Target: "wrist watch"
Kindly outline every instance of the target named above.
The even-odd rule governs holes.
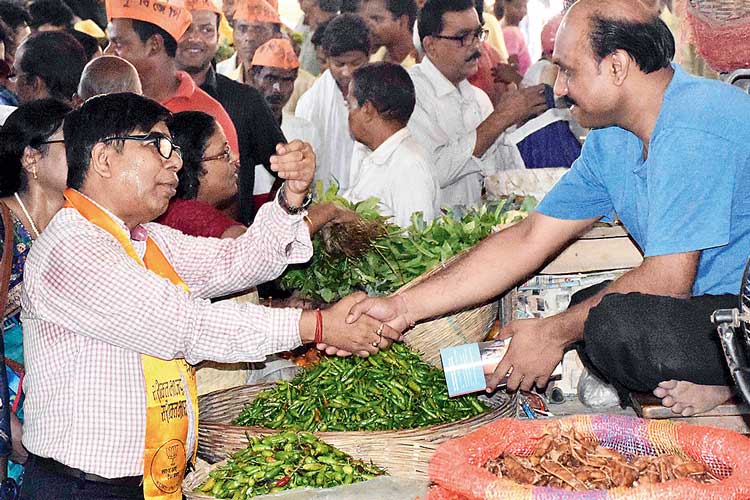
[[[312,194],[308,191],[304,199],[302,204],[299,206],[291,206],[287,201],[285,195],[285,181],[279,189],[278,193],[277,200],[282,209],[284,209],[287,214],[292,215],[296,215],[307,209],[310,205],[312,201]]]

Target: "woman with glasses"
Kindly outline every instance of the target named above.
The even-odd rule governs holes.
[[[176,195],[171,201],[168,209],[157,221],[190,235],[216,237],[237,237],[245,232],[246,227],[223,213],[222,209],[230,204],[237,192],[237,161],[232,154],[220,125],[208,114],[197,111],[186,111],[175,114],[170,125],[172,140],[181,151],[183,165],[178,173],[179,181]],[[357,215],[347,209],[328,203],[311,206],[305,219],[312,234],[328,223],[345,223],[358,220]]]
[[[205,113],[196,111],[188,111],[175,114],[170,127],[173,142],[180,148],[183,162],[183,166],[178,173],[179,181],[176,194],[165,213],[157,221],[193,236],[224,237],[237,237],[245,231],[245,226],[224,214],[221,210],[231,203],[237,192],[237,172],[238,162],[231,151],[223,130],[213,117]]]
[[[24,357],[20,317],[24,267],[27,255],[34,242],[63,204],[63,192],[66,186],[67,168],[62,127],[65,117],[70,110],[69,106],[56,100],[46,99],[22,105],[10,115],[0,131],[0,200],[9,209],[0,220],[0,238],[4,239],[6,225],[12,225],[13,242],[3,242],[3,250],[13,250],[12,260],[4,318],[4,352],[9,389],[12,448],[8,470],[9,476],[18,480],[23,470],[21,466],[27,455],[21,444],[21,423],[23,419],[23,401],[22,394]],[[8,407],[3,400],[3,409]]]

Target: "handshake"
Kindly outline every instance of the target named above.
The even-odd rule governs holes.
[[[300,335],[303,343],[317,342],[317,348],[331,355],[347,356],[353,354],[366,357],[390,346],[393,342],[401,340],[401,334],[411,324],[407,319],[406,302],[403,296],[398,295],[381,298],[370,298],[362,291],[346,297],[328,309],[319,312],[307,310],[303,311],[300,323]],[[316,339],[316,329],[318,334]]]

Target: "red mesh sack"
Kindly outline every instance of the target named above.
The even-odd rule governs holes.
[[[684,424],[663,420],[650,420],[618,416],[577,416],[556,420],[524,421],[509,419],[495,421],[461,438],[445,442],[436,451],[429,465],[429,478],[437,486],[430,491],[428,498],[432,500],[564,500],[570,499],[603,500],[684,500],[688,499],[715,500],[750,499],[750,440],[737,433],[714,428]],[[553,488],[521,485],[510,480],[497,477],[483,467],[487,461],[504,454],[523,456],[530,455],[544,434],[573,428],[577,434],[627,456],[675,454],[703,464],[720,482],[713,484],[706,484],[687,479],[679,479],[656,484],[646,484],[635,487],[574,492]]]
[[[687,13],[692,30],[693,40],[699,53],[715,71],[724,72],[730,72],[736,69],[750,67],[750,0],[690,0]]]

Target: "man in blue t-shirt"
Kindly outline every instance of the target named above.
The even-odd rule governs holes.
[[[353,308],[350,322],[365,312],[402,331],[411,323],[493,298],[536,270],[598,220],[612,220],[617,215],[643,251],[643,263],[613,282],[580,293],[567,311],[549,318],[512,321],[500,335],[514,340],[487,386],[492,389],[507,374],[509,389],[543,387],[566,349],[578,345],[585,363],[624,393],[651,391],[677,414],[687,416],[710,409],[731,397],[732,380],[710,318],[713,309],[735,307],[744,262],[750,252],[750,196],[744,196],[750,185],[750,97],[724,83],[692,77],[670,62],[674,54],[674,41],[666,25],[638,2],[630,0],[580,0],[567,12],[557,36],[553,59],[560,69],[554,92],[572,100],[571,114],[581,125],[595,129],[589,136],[578,161],[526,220],[481,242],[471,253],[417,286],[391,297],[364,301]]]

